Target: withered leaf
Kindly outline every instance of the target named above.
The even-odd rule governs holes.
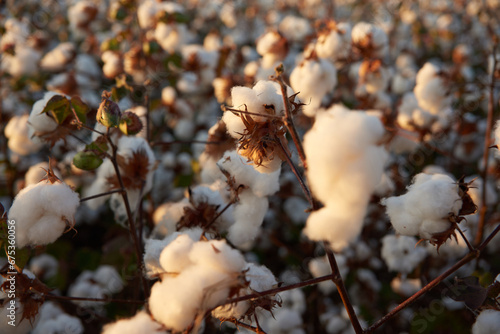
[[[481,286],[479,282],[479,278],[474,276],[468,276],[470,277],[459,278],[455,278],[453,284],[453,288],[448,291],[447,294],[450,298],[456,301],[463,301],[467,307],[473,309],[477,309],[483,304],[487,297],[488,293],[488,289]]]

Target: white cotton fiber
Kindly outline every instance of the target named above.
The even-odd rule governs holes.
[[[145,311],[139,311],[136,315],[131,318],[123,319],[113,323],[105,325],[103,329],[102,334],[134,334],[151,333],[166,334],[167,332],[163,330],[162,325],[152,319],[152,317]]]
[[[46,114],[47,113],[41,114],[46,105],[49,100],[54,96],[60,94],[53,92],[45,92],[43,99],[39,100],[33,104],[32,109],[30,115],[28,119],[29,137],[50,132],[56,129],[58,125],[55,120]]]
[[[22,155],[27,155],[36,152],[40,149],[41,145],[39,142],[34,142],[30,139],[29,134],[28,120],[29,116],[27,114],[22,116],[15,116],[11,118],[5,127],[4,132],[5,136],[8,140],[8,146],[11,151],[17,154]]]
[[[458,185],[450,176],[442,174],[436,174],[432,175],[421,173],[414,177],[413,183],[408,189],[407,193],[403,195],[384,199],[382,203],[386,206],[389,217],[394,228],[398,234],[410,236],[419,236],[424,239],[431,239],[433,234],[443,232],[451,226],[448,217],[450,213],[457,214],[462,205],[462,201],[458,193]]]
[[[187,234],[180,234],[162,250],[159,258],[159,262],[164,271],[168,273],[176,273],[180,272],[192,263],[189,258],[189,254],[195,242],[194,240],[190,238]]]
[[[298,98],[306,104],[303,107],[303,113],[309,117],[313,117],[321,104],[323,97],[334,89],[337,83],[337,71],[334,65],[328,60],[320,58],[316,60],[312,59],[305,60],[296,67],[295,68],[290,75],[290,83],[294,91],[299,92]]]
[[[207,242],[198,242],[192,246],[189,256],[190,261],[195,264],[209,267],[221,272],[231,273],[232,272],[239,272],[244,268],[245,261],[241,253],[237,250],[232,248],[223,240],[211,240]]]
[[[349,23],[341,23],[337,24],[336,23],[334,28],[328,31],[328,33],[320,33],[318,36],[317,42],[315,45],[315,50],[318,57],[322,58],[326,58],[334,61],[339,59],[346,58],[351,50],[351,27]]]
[[[417,238],[407,236],[385,235],[382,240],[382,244],[381,255],[390,270],[405,273],[410,273],[427,255],[427,251],[425,247],[417,247]]]
[[[72,190],[69,186],[63,183],[59,183],[51,184],[44,181],[27,187],[21,190],[16,197],[9,211],[8,217],[16,222],[16,247],[21,248],[28,246],[44,245],[54,242],[64,232],[68,225],[74,225],[74,216],[79,205],[79,195]]]
[[[483,334],[498,333],[500,330],[500,311],[492,309],[487,309],[482,311],[476,319],[475,323],[472,327],[472,334]]]
[[[451,106],[451,98],[448,93],[448,85],[444,78],[440,75],[441,71],[439,67],[429,62],[427,62],[418,72],[416,78],[416,85],[414,89],[414,93],[418,101],[419,106],[428,111],[434,115],[438,115]]]
[[[314,126],[304,135],[304,147],[308,164],[307,176],[314,196],[326,205],[325,207],[309,216],[304,232],[311,240],[328,240],[335,250],[340,250],[356,239],[361,230],[367,205],[372,193],[381,180],[388,155],[384,147],[378,145],[385,132],[381,121],[376,117],[362,112],[349,110],[340,105],[336,105],[326,111],[322,111],[317,114]]]

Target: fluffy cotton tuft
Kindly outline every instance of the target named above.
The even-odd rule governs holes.
[[[444,77],[440,68],[434,64],[427,62],[418,72],[416,78],[416,85],[414,89],[414,93],[418,101],[419,106],[430,113],[439,117],[443,122],[447,122],[448,113],[451,106],[451,97],[448,91],[448,85]]]
[[[382,240],[382,244],[381,255],[390,270],[408,274],[427,256],[427,250],[423,247],[416,247],[417,239],[413,237],[404,236],[386,235]]]
[[[498,333],[500,330],[500,311],[492,309],[488,309],[483,311],[482,311],[476,319],[475,323],[472,327],[472,334],[483,334]]]
[[[299,97],[305,104],[303,107],[303,113],[309,117],[313,117],[321,104],[323,97],[334,89],[337,84],[337,71],[334,65],[328,60],[320,58],[316,60],[312,59],[305,60],[294,69],[290,75],[290,83],[294,91],[299,92]]]
[[[325,58],[329,59],[333,61],[346,58],[351,50],[351,26],[347,23],[341,23],[337,24],[336,23],[334,28],[328,30],[328,32],[319,34],[317,42],[315,45],[315,49],[317,56],[321,58]]]
[[[309,217],[304,233],[312,240],[328,240],[334,249],[340,250],[356,239],[361,230],[367,205],[372,193],[381,180],[388,155],[385,149],[378,144],[385,132],[382,124],[377,117],[361,112],[351,111],[340,105],[336,105],[328,110],[317,114],[314,126],[304,137],[304,148],[308,161],[308,170],[307,175],[313,194],[326,206],[312,213]]]
[[[69,186],[63,183],[58,183],[52,184],[44,182],[40,182],[29,186],[21,190],[16,197],[9,211],[8,217],[16,222],[16,246],[20,248],[28,246],[46,245],[53,242],[63,234],[68,224],[74,225],[74,216],[79,205],[79,195],[72,190]]]
[[[134,317],[120,320],[111,324],[106,325],[103,329],[102,334],[130,334],[153,333],[166,334],[167,332],[162,329],[162,325],[153,320],[151,316],[144,311],[139,311]]]
[[[434,234],[442,232],[448,229],[451,225],[448,219],[450,213],[457,215],[462,205],[462,201],[458,193],[458,185],[450,176],[442,174],[436,174],[432,175],[420,173],[414,179],[406,194],[384,199],[381,203],[385,205],[392,224],[398,234],[410,236],[419,236],[424,239],[431,239]]]

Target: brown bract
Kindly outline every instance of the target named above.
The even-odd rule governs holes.
[[[131,157],[127,159],[121,155],[117,155],[117,162],[120,169],[124,187],[128,189],[141,189],[145,183],[147,175],[149,171],[149,159],[145,150],[144,149],[140,149],[133,152]],[[114,188],[120,188],[120,183],[116,175],[114,175],[107,178],[108,183]]]

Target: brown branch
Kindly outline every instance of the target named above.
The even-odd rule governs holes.
[[[481,173],[481,177],[483,181],[483,186],[481,196],[481,202],[482,200],[480,211],[478,229],[474,242],[477,246],[481,241],[483,237],[487,207],[486,201],[487,193],[488,164],[489,162],[489,148],[491,145],[491,135],[493,124],[494,101],[495,70],[497,65],[496,50],[496,44],[494,44],[492,52],[493,58],[493,67],[491,76],[491,80],[489,88],[489,98],[488,105],[487,124],[484,144],[483,163],[483,169]]]
[[[324,242],[323,245],[325,249],[327,256],[332,272],[332,281],[336,286],[345,308],[349,316],[352,325],[354,329],[357,334],[363,333],[363,329],[360,324],[359,321],[349,297],[338,267],[335,257],[333,253],[326,242]]]
[[[132,213],[130,208],[130,204],[128,198],[127,191],[120,192],[125,205],[129,225],[129,229],[133,242],[137,258],[139,270],[140,279],[142,284],[145,296],[147,299],[149,296],[149,287],[147,283],[143,274],[144,268],[142,253],[138,238],[135,224]],[[125,189],[125,188],[117,162],[117,146],[114,144],[109,135],[109,127],[105,136],[112,148],[112,158],[111,160],[121,189]]]
[[[118,189],[107,191],[109,192],[102,193],[95,195],[87,197],[82,198],[80,199],[80,203],[87,201],[92,199],[101,197],[113,194],[114,193],[120,193],[125,191],[123,188],[122,189]]]

